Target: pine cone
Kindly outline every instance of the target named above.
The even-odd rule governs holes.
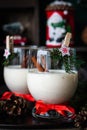
[[[3,106],[5,105],[6,101],[7,100],[0,100],[0,114],[3,114]]]
[[[28,112],[29,112],[30,108],[31,110],[31,106],[30,102],[29,102],[21,97],[20,97],[13,95],[9,98],[11,99],[6,100],[5,104],[3,106],[3,111],[8,115],[15,116],[19,116],[24,114]]]
[[[87,122],[87,105],[85,105],[85,106],[81,108],[81,109],[78,113],[77,115],[76,113],[76,116],[74,120],[74,126],[76,127],[80,127],[78,128],[82,127],[86,127],[85,126]]]

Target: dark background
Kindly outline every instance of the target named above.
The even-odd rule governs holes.
[[[31,39],[29,39],[29,41],[27,45],[34,44],[36,44],[40,46],[44,46],[45,45],[46,37],[46,15],[45,8],[54,0],[24,0],[26,1],[22,0],[23,1],[19,0],[20,1],[14,0],[7,0],[9,1],[4,0],[0,0],[0,46],[2,46],[4,45],[3,42],[5,38],[6,34],[6,32],[3,32],[2,27],[3,24],[6,24],[12,21],[10,20],[8,20],[13,18],[15,23],[16,14],[17,16],[19,12],[20,14],[24,12],[24,13],[28,14],[28,12],[32,11],[32,17],[34,17],[34,20],[37,19],[33,25],[34,27],[30,29],[36,33],[28,32],[28,33]],[[85,28],[86,26],[87,28],[87,1],[85,0],[65,0],[63,1],[71,2],[73,5],[75,12],[74,16],[75,20],[75,46],[87,46],[87,43],[84,43],[82,39],[81,38],[82,33]],[[38,14],[33,16],[33,13],[34,11]],[[31,19],[30,17],[29,21]],[[32,25],[30,26],[32,27]],[[32,6],[33,5],[35,6]],[[32,24],[32,21],[31,22]]]

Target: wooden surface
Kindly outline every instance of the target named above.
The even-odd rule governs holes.
[[[9,117],[4,117],[3,120],[1,116],[0,119],[0,129],[6,129],[4,130],[9,129],[24,129],[22,130],[27,129],[52,129],[56,130],[54,129],[59,130],[82,130],[79,128],[74,128],[71,123],[63,123],[58,121],[54,122],[50,121],[49,122],[45,120],[45,121],[40,120],[36,119],[29,115],[22,117],[17,118],[19,117],[14,118],[12,117],[7,118]]]

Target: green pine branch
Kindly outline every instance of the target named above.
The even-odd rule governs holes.
[[[7,59],[5,58],[4,57],[3,64],[5,66],[10,65],[10,64],[14,58],[18,56],[18,53],[11,53],[11,55],[9,55]]]
[[[72,53],[69,57],[68,55],[62,56],[62,53],[58,50],[60,49],[56,48],[52,50],[54,51],[51,52],[51,55],[52,63],[56,62],[54,63],[61,63],[61,65],[63,65],[65,70],[67,73],[71,73],[74,67],[75,68],[78,70],[81,66],[81,64],[82,66],[85,62],[75,56],[72,55]],[[57,67],[58,67],[58,66],[57,65]]]

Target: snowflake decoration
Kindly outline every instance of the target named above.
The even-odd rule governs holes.
[[[9,50],[7,49],[5,49],[4,55],[6,59],[7,59],[10,54]]]
[[[62,54],[62,56],[68,55],[69,57],[70,55],[70,48],[68,47],[63,46],[59,49]]]

